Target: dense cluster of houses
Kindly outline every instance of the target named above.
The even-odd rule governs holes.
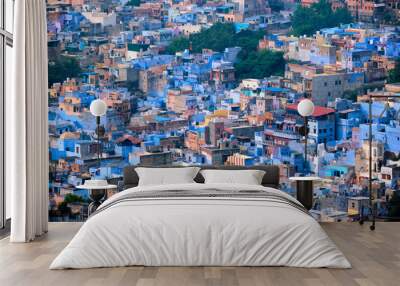
[[[289,35],[290,17],[296,1],[284,1],[286,9],[279,12],[272,12],[267,1],[256,0],[208,1],[147,1],[139,6],[130,6],[129,1],[103,0],[93,1],[75,0],[48,0],[49,61],[61,55],[78,60],[82,69],[81,75],[52,84],[49,90],[50,219],[84,219],[86,202],[69,202],[67,208],[59,208],[66,196],[73,194],[87,198],[87,194],[74,188],[95,175],[118,181],[125,166],[134,164],[155,165],[179,164],[184,165],[203,164],[232,165],[276,164],[280,166],[282,189],[293,194],[294,189],[288,178],[305,171],[304,140],[308,140],[309,167],[312,172],[324,179],[316,187],[316,198],[312,213],[317,219],[325,221],[355,220],[367,202],[368,156],[368,94],[400,94],[400,85],[387,83],[388,72],[395,68],[396,59],[400,57],[400,34],[396,26],[378,26],[372,23],[358,23],[324,29],[311,36],[294,37]],[[173,38],[192,34],[208,28],[218,22],[232,22],[238,31],[245,29],[266,30],[266,36],[259,41],[258,50],[268,49],[282,52],[287,62],[284,75],[265,78],[236,80],[235,65],[242,47],[227,47],[223,53],[204,48],[199,54],[189,48],[174,54],[168,54],[164,51]],[[377,100],[372,103],[373,123],[373,185],[380,215],[386,216],[389,202],[394,192],[399,191],[400,177],[400,102]],[[99,145],[96,139],[94,118],[89,111],[90,103],[97,98],[103,99],[108,107],[107,114],[100,119],[106,132]],[[304,121],[297,112],[297,102],[304,97],[311,98],[317,107],[308,122],[309,135],[306,139],[302,134]],[[100,167],[96,155],[100,150],[102,156]]]

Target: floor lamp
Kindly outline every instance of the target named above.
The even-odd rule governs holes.
[[[370,230],[375,230],[376,220],[376,203],[372,203],[374,199],[372,195],[372,140],[373,142],[372,133],[372,103],[373,99],[384,99],[388,100],[393,99],[400,99],[400,95],[383,95],[385,94],[378,95],[368,94],[368,105],[369,115],[368,114],[369,133],[368,141],[369,147],[369,163],[368,161],[369,167],[368,181],[369,201],[369,209],[371,213],[372,217],[372,225],[370,226]],[[363,212],[361,215],[360,224],[363,224],[364,220],[363,217]],[[380,118],[384,113],[382,111]]]
[[[88,207],[88,213],[89,217],[93,212],[94,213],[103,200],[105,199],[107,190],[109,189],[116,188],[116,186],[108,184],[107,180],[97,179],[95,177],[89,180],[86,180],[84,184],[76,187],[79,189],[86,189],[89,193],[89,197],[92,201]],[[105,102],[101,99],[93,100],[90,106],[90,111],[92,115],[96,117],[96,129],[98,149],[97,152],[97,158],[98,168],[101,169],[101,144],[100,137],[104,135],[104,129],[100,125],[100,117],[105,115],[107,111],[107,106]]]
[[[300,115],[304,118],[304,132],[305,140],[304,167],[304,171],[307,175],[308,173],[308,168],[307,159],[308,159],[307,155],[307,151],[308,131],[308,117],[312,115],[314,112],[315,107],[313,102],[309,99],[304,99],[299,102],[299,103],[297,107],[297,110]]]
[[[101,99],[97,99],[93,101],[92,102],[90,106],[90,111],[92,115],[96,117],[96,130],[98,147],[97,154],[98,165],[99,169],[101,167],[100,163],[101,153],[101,147],[100,136],[102,132],[101,133],[100,126],[100,117],[105,115],[107,111],[107,107],[106,103],[102,100]]]

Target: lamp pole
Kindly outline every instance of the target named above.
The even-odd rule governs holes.
[[[313,115],[315,107],[313,102],[309,99],[308,100],[307,98],[300,101],[297,106],[297,110],[300,115],[304,118],[304,133],[305,141],[304,162],[304,171],[305,175],[308,175],[308,164],[307,157],[308,153],[307,151],[308,131],[308,117]]]
[[[100,170],[101,166],[101,150],[100,133],[100,116],[96,116],[96,122],[97,126],[96,128],[97,132],[97,136],[98,150],[98,157],[97,155],[98,167]]]
[[[305,143],[305,147],[304,160],[305,158],[304,165],[304,169],[305,175],[308,175],[308,163],[307,165],[308,159],[307,149],[308,133],[308,118],[306,115],[304,118],[304,125]]]
[[[373,220],[372,221],[371,230],[375,230],[375,205],[373,204],[372,185],[372,98],[370,97],[368,103],[369,101],[369,139],[368,137],[369,145],[369,178],[368,182],[369,194],[369,201],[372,213]]]
[[[375,230],[375,226],[376,216],[377,209],[376,202],[374,202],[374,197],[372,193],[372,153],[373,155],[372,148],[373,139],[372,128],[373,119],[372,111],[372,107],[373,99],[384,99],[388,100],[393,99],[400,99],[400,95],[395,94],[391,95],[378,95],[368,94],[368,109],[369,113],[368,118],[368,125],[369,129],[368,142],[369,148],[368,152],[369,158],[368,163],[369,167],[368,174],[369,178],[368,179],[369,203],[369,209],[371,213],[372,217],[372,224],[370,227],[371,230]],[[363,219],[363,214],[361,214],[360,224],[363,224],[364,220]]]
[[[97,159],[98,167],[100,170],[101,166],[101,151],[100,132],[101,134],[100,127],[100,117],[106,114],[107,110],[107,106],[105,102],[101,99],[97,99],[93,101],[92,102],[90,106],[90,111],[93,116],[95,116],[96,120],[96,129],[95,133],[97,133],[97,149],[98,147],[97,154]]]

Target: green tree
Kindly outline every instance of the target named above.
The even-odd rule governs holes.
[[[357,97],[361,92],[358,90],[346,90],[348,91],[344,91],[343,96],[343,98],[347,99],[353,102],[356,102],[357,101]]]
[[[234,35],[234,45],[242,48],[242,49],[239,55],[240,59],[245,59],[251,53],[257,51],[259,40],[266,34],[262,31],[254,32],[255,31],[247,30],[242,30],[242,31]]]
[[[184,37],[178,37],[171,41],[166,50],[166,53],[169,54],[174,54],[179,51],[182,51],[186,49],[189,49],[190,45],[190,41],[188,38]]]
[[[170,44],[167,49],[167,53],[171,54],[188,49],[191,44],[193,52],[199,53],[203,49],[211,49],[215,51],[222,52],[226,47],[230,47],[235,46],[235,42],[236,32],[233,24],[229,23],[216,23],[211,28],[205,29],[198,33],[192,34],[188,37],[180,37],[173,40]]]
[[[81,197],[74,194],[68,194],[64,196],[64,201],[59,204],[58,206],[58,210],[64,215],[70,215],[71,210],[68,204],[73,203],[82,203],[86,201]]]
[[[389,217],[400,217],[400,196],[398,193],[398,191],[394,192],[392,197],[390,201],[389,202],[390,205],[389,210]]]
[[[208,29],[203,30],[199,33],[190,35],[189,37],[181,37],[173,40],[166,50],[167,53],[172,54],[192,47],[192,51],[196,53],[200,52],[205,48],[220,52],[224,51],[228,47],[233,47],[237,46],[242,48],[238,57],[238,61],[235,66],[236,70],[236,76],[238,79],[249,78],[261,78],[273,75],[283,75],[285,63],[282,53],[270,51],[257,51],[259,40],[265,35],[265,31],[259,31],[243,30],[237,33],[233,24],[229,23],[217,23]]]
[[[69,77],[71,78],[79,76],[82,71],[80,67],[79,62],[74,58],[60,55],[53,61],[49,61],[48,68],[48,78],[49,86],[51,86],[55,83],[62,83],[65,79]]]
[[[171,54],[188,49],[191,45],[193,52],[197,53],[202,51],[202,49],[211,49],[215,51],[222,52],[225,48],[237,46],[242,47],[242,49],[248,52],[257,50],[258,42],[266,33],[262,31],[243,30],[237,33],[233,24],[229,23],[216,23],[215,25],[198,33],[192,34],[188,37],[179,37],[173,40],[166,49],[166,53]]]
[[[282,76],[284,72],[285,62],[282,52],[276,52],[269,50],[265,50],[258,52],[252,52],[244,59],[239,61],[235,66],[237,79],[240,80],[246,78],[262,78],[267,77],[273,75],[278,75]]]
[[[384,15],[383,18],[383,23],[386,24],[391,25],[398,26],[400,23],[396,14],[393,9],[385,9]]]
[[[140,0],[129,0],[126,4],[126,6],[132,6],[137,7],[135,6],[140,6],[141,2]]]
[[[284,2],[283,4],[282,0],[276,0],[272,1],[269,1],[269,5],[272,11],[277,12],[278,12],[284,9]]]
[[[70,210],[70,208],[68,207],[66,202],[61,202],[58,206],[58,210],[64,215],[69,214]]]
[[[336,26],[342,24],[348,24],[352,22],[354,20],[351,14],[347,8],[339,8],[341,9],[337,9],[333,14],[333,24]]]
[[[352,22],[352,18],[347,8],[340,8],[333,12],[331,5],[328,1],[324,0],[320,0],[319,2],[313,4],[309,7],[298,6],[298,7],[292,16],[292,33],[297,36],[304,35],[313,35],[317,31],[324,28],[337,26],[341,24],[346,24]]]
[[[84,199],[80,196],[78,196],[74,194],[66,194],[64,198],[64,202],[68,204],[68,203],[83,202],[84,202]]]
[[[388,78],[388,83],[400,83],[400,59],[397,59],[395,63],[395,68],[389,71]]]
[[[215,23],[211,28],[203,30],[201,33],[193,34],[189,37],[189,41],[192,43],[192,47],[194,52],[200,52],[204,48],[211,49],[214,51],[222,52],[226,47],[234,46],[235,29],[233,24],[229,24]]]

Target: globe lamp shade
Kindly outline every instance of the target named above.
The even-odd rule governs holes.
[[[92,115],[97,117],[105,115],[107,110],[107,106],[105,102],[104,101],[100,99],[93,100],[90,106],[90,111]]]
[[[307,99],[304,99],[300,101],[297,108],[298,112],[301,116],[306,117],[311,116],[314,112],[314,104],[311,100]]]

